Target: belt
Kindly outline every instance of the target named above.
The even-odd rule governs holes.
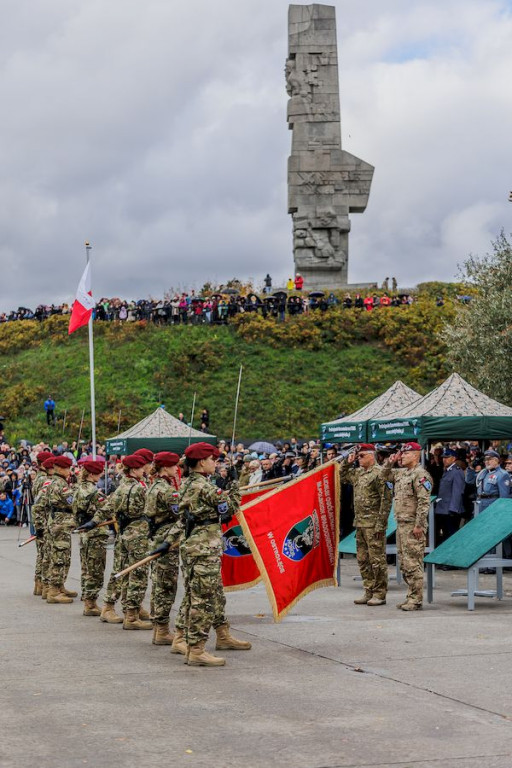
[[[499,494],[481,494],[478,496],[478,500],[483,499],[494,498],[498,498],[499,496]]]

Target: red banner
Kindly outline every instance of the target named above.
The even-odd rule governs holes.
[[[261,581],[261,575],[243,531],[237,516],[234,516],[229,524],[222,525],[223,547],[223,554],[221,564],[222,581],[226,592],[248,589]],[[254,493],[244,493],[242,500],[243,506],[266,493],[264,489]]]
[[[303,596],[318,588],[337,585],[336,574],[339,533],[339,464],[330,462],[244,505],[238,517],[245,536],[265,584],[275,620],[279,621]]]

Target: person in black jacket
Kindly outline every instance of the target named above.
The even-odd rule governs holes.
[[[445,448],[442,455],[444,470],[440,480],[438,494],[435,506],[435,541],[436,547],[454,534],[460,527],[461,518],[464,513],[464,502],[465,480],[464,471],[457,465],[457,452],[453,449]]]

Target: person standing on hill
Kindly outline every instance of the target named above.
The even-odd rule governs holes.
[[[51,395],[49,395],[47,399],[44,403],[44,407],[46,414],[46,418],[48,426],[49,425],[55,426],[55,412],[56,404]]]

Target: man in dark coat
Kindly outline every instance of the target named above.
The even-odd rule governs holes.
[[[465,479],[463,470],[457,464],[457,452],[450,448],[445,448],[442,455],[444,470],[440,480],[438,495],[435,507],[435,544],[438,546],[456,532],[460,526],[461,517],[464,512],[464,503],[463,498],[465,487]]]

